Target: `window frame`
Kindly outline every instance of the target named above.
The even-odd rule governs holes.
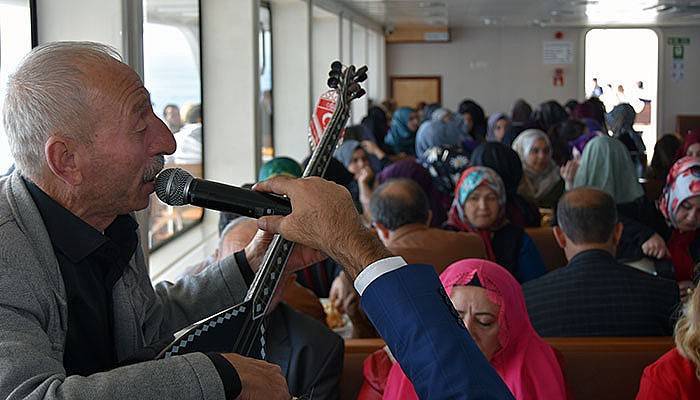
[[[199,72],[200,90],[199,90],[201,109],[202,127],[202,145],[201,149],[202,169],[202,179],[206,179],[206,154],[205,150],[206,144],[206,108],[204,102],[203,67],[202,67],[204,47],[202,45],[202,0],[197,0],[199,40]],[[141,240],[146,240],[146,247],[150,255],[151,254],[166,246],[184,234],[197,227],[203,223],[207,209],[200,207],[202,210],[201,216],[193,223],[176,232],[166,239],[151,247],[147,236]],[[140,38],[143,49],[143,28],[146,16],[142,12],[140,24],[142,28],[142,33]],[[150,233],[150,218],[145,218],[148,222],[148,228],[147,232]],[[141,0],[141,7],[143,10],[143,0]],[[141,58],[144,60],[145,56]],[[148,210],[147,207],[144,211]]]
[[[270,77],[270,83],[271,87],[270,92],[270,99],[272,107],[272,112],[270,118],[270,146],[272,150],[272,158],[276,157],[275,140],[275,132],[274,128],[275,124],[274,99],[274,43],[273,26],[272,7],[270,2],[265,0],[261,0],[259,4],[259,8],[266,8],[269,15],[270,39],[269,47],[270,57],[269,61]],[[255,171],[257,176],[264,163],[262,151],[264,146],[263,139],[263,132],[259,130],[258,136],[255,140],[257,149],[256,152],[259,157],[257,159]],[[259,123],[262,128],[262,114],[261,112]],[[260,83],[258,83],[259,96],[261,96]],[[264,54],[257,55],[262,59],[264,58]],[[263,49],[265,49],[264,36],[263,37]],[[262,78],[262,70],[260,74],[259,78]]]

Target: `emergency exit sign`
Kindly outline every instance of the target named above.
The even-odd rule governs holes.
[[[690,38],[686,37],[669,37],[667,40],[667,44],[670,45],[676,46],[681,45],[689,45],[690,43]]]

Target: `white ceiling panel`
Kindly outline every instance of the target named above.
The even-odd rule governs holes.
[[[516,26],[618,26],[643,25],[656,26],[681,25],[700,25],[700,0],[449,0],[427,1],[403,0],[336,0],[384,26],[396,26],[416,24],[457,27],[468,27],[489,25]]]

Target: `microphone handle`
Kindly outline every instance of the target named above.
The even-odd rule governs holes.
[[[195,178],[193,179],[187,192],[188,202],[193,205],[215,210],[235,213],[253,218],[259,218],[263,216],[276,215],[288,215],[292,212],[291,204],[288,198],[272,194],[258,192],[224,184]]]

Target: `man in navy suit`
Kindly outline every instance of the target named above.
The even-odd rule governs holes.
[[[343,187],[316,177],[295,180],[283,177],[278,177],[257,184],[253,189],[287,195],[291,200],[293,212],[285,217],[277,216],[260,218],[258,228],[281,234],[289,240],[321,250],[342,265],[360,294],[363,308],[412,382],[419,397],[425,399],[513,399],[512,395],[473,341],[447,296],[433,267],[428,265],[409,265],[400,257],[393,256],[371,232],[363,226],[348,191]]]

